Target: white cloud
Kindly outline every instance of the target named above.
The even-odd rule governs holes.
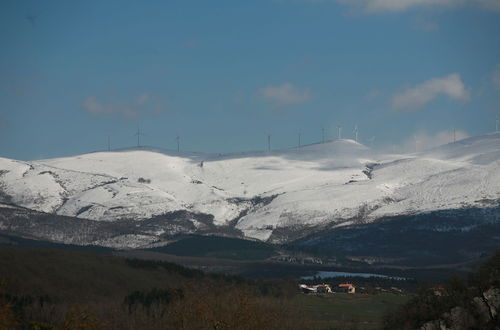
[[[376,99],[382,95],[380,94],[382,94],[380,90],[375,89],[373,90],[372,90],[365,95],[365,98],[369,100],[373,100]]]
[[[397,110],[403,112],[411,112],[416,111],[434,99],[441,95],[445,95],[454,100],[465,101],[470,100],[470,92],[468,88],[466,88],[459,74],[454,73],[444,77],[433,78],[415,86],[407,89],[394,95],[392,99],[392,107]]]
[[[500,63],[497,63],[495,69],[492,74],[492,81],[493,85],[496,89],[500,90]]]
[[[500,1],[498,0],[478,0],[477,2],[485,9],[493,11],[497,11],[500,12]],[[472,0],[468,1],[471,2],[472,2]]]
[[[429,8],[433,7],[448,8],[453,8],[466,6],[471,7],[478,7],[485,10],[494,11],[500,11],[500,0],[304,0],[302,1],[313,3],[332,2],[336,2],[340,4],[347,5],[360,8],[364,11],[368,13],[399,12],[405,11],[417,8]]]
[[[400,153],[410,153],[423,151],[435,148],[439,146],[451,143],[455,140],[458,141],[470,137],[470,136],[466,131],[462,130],[452,130],[445,130],[432,134],[430,134],[425,131],[420,131],[416,133],[404,140],[401,144],[394,146],[395,150],[394,151]]]
[[[84,110],[89,113],[96,116],[114,116],[126,120],[134,120],[145,114],[149,113],[158,114],[163,110],[159,102],[153,102],[151,94],[147,93],[143,93],[136,97],[134,101],[122,103],[116,102],[109,102],[103,101],[94,96],[88,96],[81,105]]]
[[[311,97],[309,90],[305,89],[301,89],[288,82],[286,82],[281,85],[275,86],[271,85],[261,89],[256,93],[262,98],[272,103],[276,107],[284,107],[289,105],[301,103],[306,101],[310,99]]]
[[[141,94],[137,99],[137,104],[139,105],[143,105],[147,103],[147,102],[151,100],[151,96],[150,94],[145,92],[146,93]]]
[[[455,5],[459,2],[464,2],[460,0],[338,0],[338,2],[342,4],[353,5],[361,8],[365,11],[370,13],[389,12],[399,12],[411,9],[417,7],[442,6],[446,6]]]
[[[427,18],[423,17],[417,17],[412,25],[414,29],[430,32],[428,31],[434,31],[439,29],[439,24],[436,23],[428,20]]]

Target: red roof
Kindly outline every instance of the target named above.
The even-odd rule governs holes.
[[[342,284],[339,284],[339,287],[353,287],[353,285],[351,284],[346,283]]]

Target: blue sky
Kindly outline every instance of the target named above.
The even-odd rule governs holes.
[[[439,2],[426,0],[372,0],[140,1],[3,1],[0,6],[0,156],[25,160],[70,155],[107,149],[107,136],[111,137],[112,149],[137,145],[135,134],[139,126],[143,133],[141,145],[176,149],[175,136],[180,135],[182,150],[213,152],[260,150],[267,148],[267,134],[272,136],[272,148],[278,149],[296,146],[300,131],[303,144],[319,141],[324,127],[328,138],[336,137],[336,125],[343,125],[342,137],[353,138],[354,125],[358,126],[360,142],[377,146],[402,145],[417,135],[422,144],[445,142],[454,126],[461,136],[483,134],[495,130],[495,117],[500,114],[500,0],[448,0]]]

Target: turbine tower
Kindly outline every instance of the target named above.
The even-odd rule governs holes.
[[[298,137],[298,148],[302,147],[301,146],[301,133],[299,130]]]
[[[269,133],[267,137],[268,143],[268,151],[272,150],[271,149],[271,136]]]
[[[498,116],[497,114],[496,123],[496,127],[495,131],[498,132],[499,130],[499,125],[500,121]]]
[[[355,137],[355,141],[358,142],[358,127],[356,123],[354,130]]]
[[[326,129],[322,128],[322,143],[325,143],[325,130]]]
[[[177,150],[179,153],[180,149],[180,137],[177,133],[176,139],[177,145]]]
[[[137,133],[135,134],[137,137],[137,147],[140,147],[140,137],[141,135],[145,135],[145,134],[141,132],[139,126],[137,129]]]
[[[342,127],[341,125],[337,125],[338,137],[338,139],[341,139],[341,135]]]
[[[107,136],[108,151],[110,151],[110,135]]]

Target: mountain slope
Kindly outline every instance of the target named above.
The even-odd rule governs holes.
[[[149,232],[144,244],[155,242],[158,237],[181,232],[214,232],[231,230],[231,234],[275,242],[286,241],[321,229],[373,222],[382,217],[419,213],[440,210],[498,206],[500,199],[500,132],[459,141],[427,152],[409,155],[399,155],[379,153],[351,140],[338,140],[280,151],[228,154],[181,153],[145,148],[86,154],[72,157],[26,162],[0,158],[0,198],[3,203],[56,215],[108,222],[140,222],[157,217],[183,212],[182,225],[176,230],[165,222]],[[5,216],[0,228],[7,226]],[[128,245],[125,237],[119,244]]]

